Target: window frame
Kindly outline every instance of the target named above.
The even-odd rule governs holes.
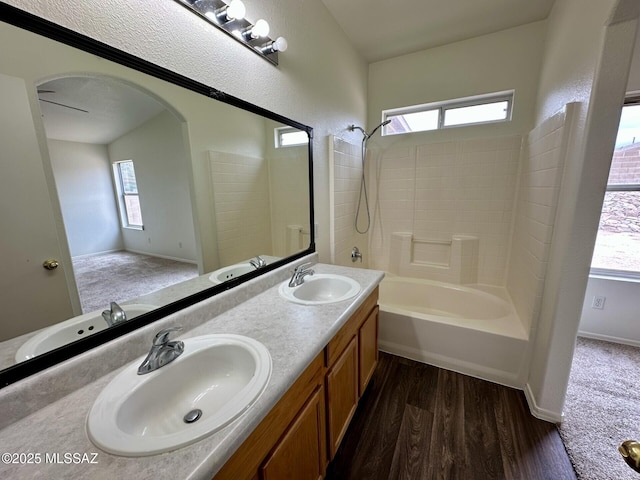
[[[597,277],[640,282],[640,271],[632,270],[624,270],[590,267],[590,276]],[[640,192],[640,184],[610,184],[607,182],[605,193],[610,192]],[[622,107],[637,105],[640,103],[640,95],[636,92],[626,97]],[[601,215],[604,204],[604,196],[603,198],[603,204],[600,208]],[[596,244],[594,244],[594,251],[595,253]],[[614,153],[612,152],[612,158]]]
[[[438,116],[437,128],[433,129],[412,131],[408,132],[388,133],[386,124],[382,130],[382,135],[385,136],[399,135],[432,131],[476,125],[480,125],[506,122],[511,121],[512,117],[515,94],[515,90],[508,90],[498,92],[442,101],[404,107],[382,110],[382,121],[384,122],[394,117],[403,115],[438,110]],[[507,101],[507,111],[504,119],[490,120],[475,122],[462,123],[453,125],[444,125],[446,111],[465,107],[469,107],[497,103]]]
[[[301,146],[309,144],[309,138],[308,134],[304,130],[300,130],[294,127],[288,126],[281,127],[274,127],[274,144],[275,148],[287,148]],[[306,140],[307,141],[293,144],[283,144],[282,139],[283,135],[285,135],[288,133],[306,133]]]
[[[131,163],[135,176],[135,166],[133,160],[129,159],[127,160],[113,161],[113,171],[115,179],[117,195],[117,201],[120,213],[122,228],[125,228],[135,230],[144,230],[144,221],[142,218],[142,211],[140,214],[142,224],[132,224],[129,220],[129,211],[126,199],[128,197],[137,197],[139,206],[140,204],[140,197],[137,179],[135,177],[136,189],[139,192],[134,194],[126,192],[124,184],[123,176],[121,172],[121,165],[125,163]],[[140,211],[142,210],[140,205]]]

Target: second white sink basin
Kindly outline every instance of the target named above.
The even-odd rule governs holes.
[[[229,424],[248,409],[265,389],[271,374],[271,357],[266,347],[256,340],[238,335],[220,334],[202,336],[184,340],[184,352],[177,359],[148,374],[138,376],[137,371],[143,357],[130,364],[107,385],[97,398],[87,418],[87,430],[89,437],[95,445],[112,454],[135,457],[162,453],[193,443]]]
[[[224,282],[235,278],[245,274],[257,270],[249,262],[243,262],[219,269],[211,273],[209,280],[215,284],[220,284]]]
[[[42,330],[25,342],[18,350],[15,356],[16,362],[21,362],[28,359],[47,352],[59,347],[109,328],[106,322],[102,317],[102,311],[96,311],[72,318],[46,328]],[[136,304],[120,305],[125,312],[128,320],[157,308],[155,305]]]
[[[352,298],[360,292],[361,287],[358,282],[348,277],[334,274],[315,274],[304,278],[304,283],[295,287],[289,287],[288,281],[282,283],[279,288],[279,292],[282,297],[292,302],[305,305],[320,305],[334,303]]]

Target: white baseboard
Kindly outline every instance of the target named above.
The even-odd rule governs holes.
[[[605,341],[626,345],[637,347],[640,347],[640,341],[630,339],[611,336],[595,333],[590,332],[578,331],[578,336],[586,338]]]
[[[452,358],[415,349],[394,343],[379,340],[378,345],[381,351],[431,365],[441,368],[495,383],[513,388],[522,390],[523,386],[518,381],[518,376],[513,373],[481,366],[471,363]]]
[[[131,249],[127,249],[123,251],[125,251],[149,256],[154,257],[177,261],[181,262],[186,263],[197,265],[197,262],[193,260],[170,256],[153,253],[142,251]]]
[[[563,414],[555,412],[539,407],[536,401],[535,396],[532,391],[530,385],[527,383],[525,386],[524,391],[525,395],[531,414],[537,418],[550,422],[555,423],[561,423],[563,420]]]

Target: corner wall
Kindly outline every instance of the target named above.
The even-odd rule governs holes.
[[[71,257],[123,249],[123,243],[110,166],[107,146],[47,139],[49,153],[68,240]]]
[[[548,35],[538,97],[537,124],[542,122],[567,103],[577,102],[575,122],[570,134],[547,272],[526,393],[532,412],[541,418],[553,421],[561,420],[575,342],[597,227],[627,79],[640,8],[636,0],[557,0],[548,20]]]

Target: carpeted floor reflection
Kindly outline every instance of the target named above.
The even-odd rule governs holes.
[[[82,306],[83,313],[106,309],[111,301],[122,302],[198,276],[197,266],[193,264],[128,252],[118,252],[73,258],[73,266]]]

